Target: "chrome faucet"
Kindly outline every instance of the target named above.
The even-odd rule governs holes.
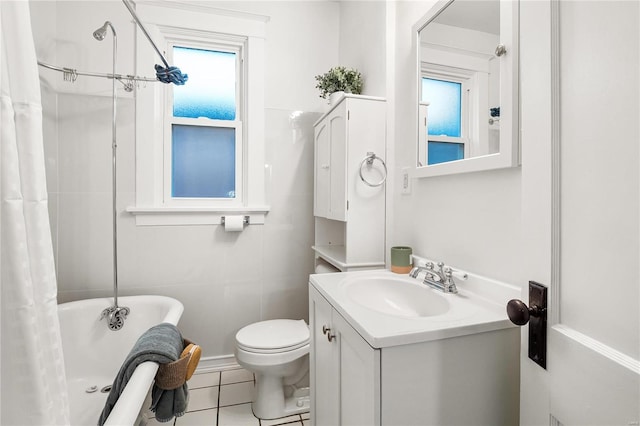
[[[131,310],[127,307],[122,307],[114,305],[108,308],[106,308],[102,311],[100,319],[106,318],[108,327],[110,330],[115,331],[119,330],[124,326],[124,321],[129,314]]]
[[[420,272],[425,272],[425,278],[430,276],[432,280],[439,281],[443,281],[445,277],[444,276],[443,271],[444,263],[440,262],[438,264],[439,270],[434,270],[434,262],[426,262],[424,266],[417,266],[412,269],[410,273],[410,277],[417,278]]]
[[[426,262],[424,266],[417,266],[412,269],[409,275],[413,278],[418,278],[419,272],[425,272],[423,283],[446,293],[457,293],[458,291],[453,278],[453,271],[450,267],[446,267],[442,261],[437,263],[438,270],[434,269],[434,265],[433,262]]]

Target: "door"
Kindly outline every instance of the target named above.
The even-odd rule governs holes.
[[[521,425],[638,425],[640,421],[640,383],[639,170],[640,163],[639,94],[639,3],[624,1],[522,1],[521,8],[522,202],[523,236],[527,254],[524,265],[528,278],[548,286],[549,297],[546,370],[528,359],[527,325],[522,329],[521,393]],[[523,301],[528,302],[528,292],[523,289]]]
[[[314,216],[321,217],[328,217],[329,211],[330,155],[330,131],[326,119],[319,123],[315,128],[314,147],[314,203]]]
[[[338,362],[338,353],[334,347],[340,343],[332,323],[332,307],[310,284],[309,291],[311,346],[310,354],[311,404],[311,424],[319,426],[339,425],[340,419],[339,375],[341,371],[337,368]]]
[[[314,194],[314,216],[323,217],[334,220],[346,221],[346,157],[347,131],[346,102],[343,102],[332,111],[315,127],[314,140],[314,183],[315,187]]]
[[[372,348],[346,321],[343,317],[334,310],[332,318],[332,324],[340,341],[333,347],[338,351],[338,364],[335,369],[340,372],[339,385],[340,401],[339,405],[340,417],[339,425],[349,426],[366,425],[375,426],[380,424],[380,350]]]
[[[347,148],[347,102],[343,101],[331,112],[327,118],[330,131],[330,176],[329,213],[327,218],[334,220],[346,221],[347,201],[346,177],[347,175],[347,160],[346,156]]]

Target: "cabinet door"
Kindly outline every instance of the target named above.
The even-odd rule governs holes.
[[[347,145],[347,111],[346,102],[343,102],[331,112],[327,118],[330,134],[330,139],[329,200],[329,213],[327,217],[334,220],[346,221],[347,217]]]
[[[339,426],[380,425],[380,350],[374,350],[314,288],[310,286],[310,324],[312,338],[310,356],[311,388],[311,420],[313,426]]]
[[[380,405],[380,350],[374,349],[335,311],[333,311],[332,324],[338,338],[337,344],[333,348],[338,351],[338,362],[339,380],[340,420],[337,424],[345,426],[372,425],[380,425],[381,412]]]
[[[329,193],[330,171],[330,132],[328,124],[328,120],[324,120],[315,127],[314,149],[315,158],[314,165],[314,216],[321,217],[327,217],[329,213]]]
[[[339,414],[338,383],[339,370],[336,369],[337,363],[336,359],[337,353],[334,349],[338,339],[334,337],[330,343],[322,327],[328,328],[332,327],[331,319],[332,311],[331,305],[316,291],[310,285],[310,314],[309,312],[311,335],[310,366],[311,392],[311,424],[318,426],[336,426],[340,424]],[[329,333],[335,336],[335,331],[331,329]]]

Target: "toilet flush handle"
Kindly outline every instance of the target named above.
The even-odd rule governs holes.
[[[335,339],[335,335],[333,334],[331,334],[331,330],[328,326],[324,325],[323,324],[322,331],[323,329],[323,334],[327,336],[328,341],[331,342]]]

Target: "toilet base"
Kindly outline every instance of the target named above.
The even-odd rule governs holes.
[[[254,395],[252,405],[253,414],[260,419],[270,420],[289,416],[310,411],[310,399],[308,387],[296,389],[290,397],[285,397],[283,390],[281,378],[257,375],[256,380],[257,387],[254,390]],[[256,395],[262,395],[259,400]]]

